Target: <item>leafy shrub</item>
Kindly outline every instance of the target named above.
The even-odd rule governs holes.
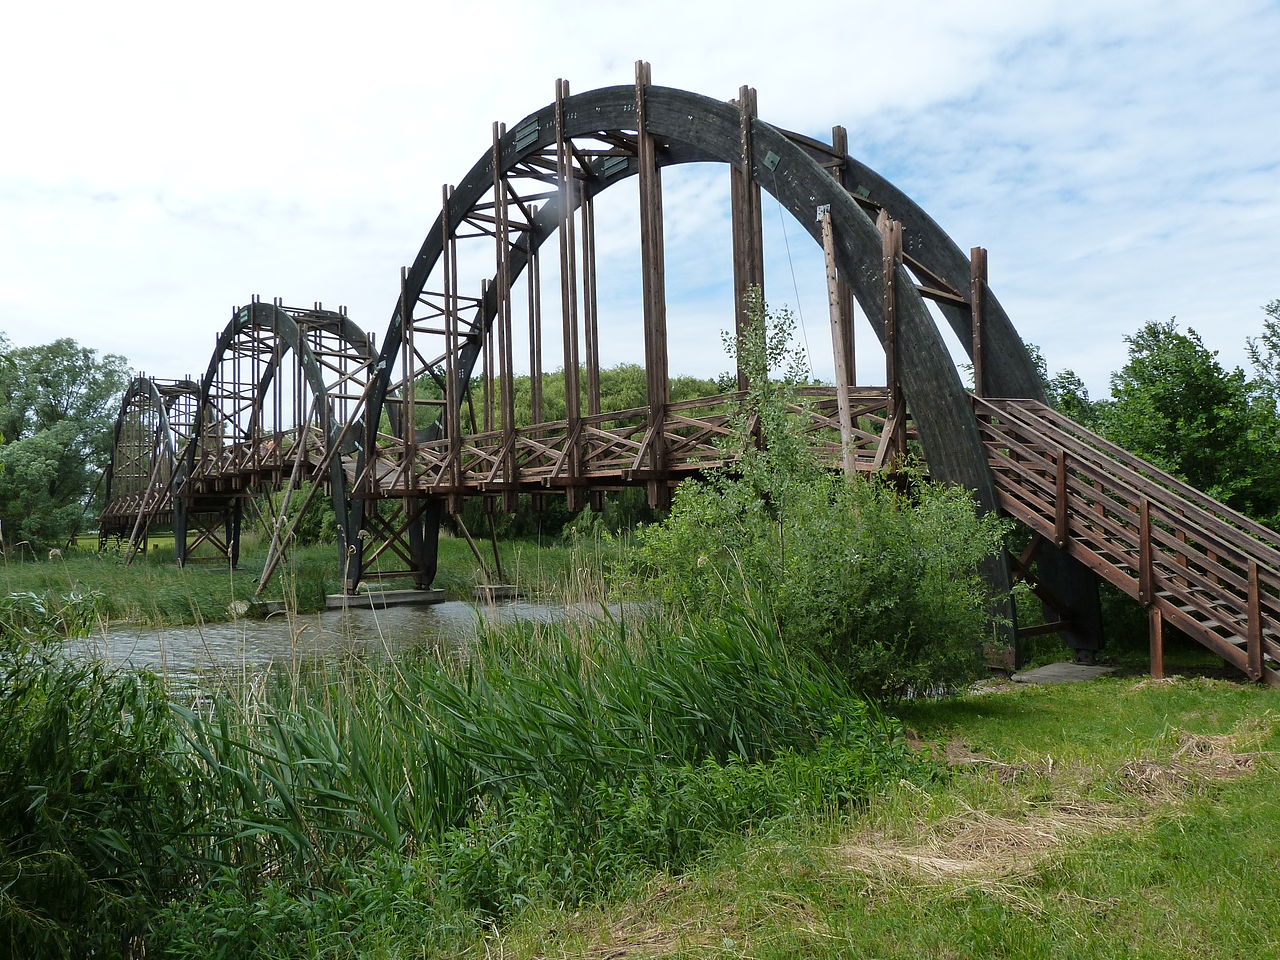
[[[980,516],[968,492],[956,487],[925,482],[919,473],[904,466],[894,482],[880,477],[847,479],[823,469],[807,448],[804,422],[790,411],[800,373],[788,349],[790,319],[765,316],[760,332],[735,346],[751,376],[751,389],[733,443],[741,453],[733,468],[710,471],[705,480],[686,481],[677,488],[671,515],[664,523],[642,528],[633,575],[681,616],[714,614],[729,600],[746,598],[775,616],[788,643],[815,652],[841,669],[869,696],[895,698],[965,681],[981,673],[981,643],[990,637],[986,589],[977,571],[978,562],[999,550],[1006,525],[993,515]],[[782,380],[769,379],[770,370],[785,368]]]

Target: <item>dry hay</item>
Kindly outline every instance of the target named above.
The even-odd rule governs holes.
[[[652,882],[647,896],[625,906],[623,912],[606,925],[587,933],[588,945],[563,956],[581,957],[590,960],[637,960],[669,956],[692,950],[719,948],[745,949],[745,941],[759,921],[742,916],[734,903],[717,903],[711,911],[696,893],[694,882],[689,878],[670,879],[665,877]],[[754,901],[751,913],[785,914],[792,925],[803,923],[816,930],[825,926],[811,905],[790,895],[778,893],[767,895],[768,902]],[[694,915],[676,919],[683,899],[700,908]]]
[[[881,876],[906,875],[937,882],[952,879],[975,881],[1007,880],[1031,873],[1043,856],[1062,842],[1118,826],[1128,820],[1114,808],[1100,805],[1060,804],[1036,808],[1021,816],[994,815],[971,808],[934,824],[926,834],[905,840],[878,834],[865,834],[837,850],[841,861],[861,872]]]
[[[1104,803],[1038,804],[1012,815],[997,815],[970,808],[937,822],[915,836],[904,839],[879,831],[867,832],[837,850],[839,860],[857,871],[884,879],[902,875],[932,882],[952,880],[997,884],[1032,874],[1041,860],[1060,843],[1138,822],[1150,812],[1150,802],[1140,807]],[[1278,718],[1270,713],[1241,720],[1229,734],[1209,735],[1178,731],[1175,750],[1167,760],[1131,760],[1119,769],[1121,789],[1146,800],[1170,805],[1194,785],[1238,777],[1253,770],[1262,753],[1240,749],[1256,746],[1273,731]],[[944,756],[950,766],[992,770],[1004,782],[1030,772],[1050,776],[1055,772],[1051,757],[1044,765],[1000,764],[957,741],[946,744]]]
[[[1028,776],[1052,776],[1054,768],[1053,758],[1048,756],[1043,764],[1009,763],[993,759],[983,751],[974,749],[962,740],[953,738],[940,746],[924,742],[914,730],[908,729],[905,733],[906,742],[913,751],[924,752],[941,760],[950,768],[965,768],[991,773],[999,782],[1010,783]]]
[[[1240,750],[1244,746],[1255,746],[1269,735],[1277,719],[1269,712],[1261,716],[1246,718],[1239,722],[1231,733],[1216,735],[1196,734],[1178,730],[1178,746],[1168,760],[1144,759],[1129,761],[1119,770],[1119,786],[1126,792],[1149,799],[1171,802],[1198,785],[1234,779],[1254,770],[1262,752]]]

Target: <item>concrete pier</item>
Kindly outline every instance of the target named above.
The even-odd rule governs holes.
[[[424,605],[439,603],[445,601],[445,591],[441,589],[402,589],[385,591],[375,589],[354,594],[332,594],[326,596],[326,606],[330,609],[359,608],[370,609],[384,609],[391,606]]]
[[[476,601],[490,604],[501,601],[515,600],[519,598],[519,591],[515,585],[507,584],[487,584],[474,587],[473,595]]]

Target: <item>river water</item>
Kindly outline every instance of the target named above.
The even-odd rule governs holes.
[[[606,619],[620,614],[620,606],[589,603],[564,605],[517,601],[488,605],[451,601],[431,605],[390,607],[382,610],[362,609],[333,610],[310,614],[277,614],[261,620],[245,619],[201,625],[150,627],[119,625],[87,638],[66,641],[71,654],[96,657],[127,668],[148,668],[183,684],[216,673],[258,675],[274,665],[287,666],[352,656],[395,655],[418,649],[448,649],[469,643],[482,622],[506,621],[549,622],[570,618]]]

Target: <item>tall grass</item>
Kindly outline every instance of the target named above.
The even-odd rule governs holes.
[[[261,680],[254,686],[221,689],[188,703],[171,703],[149,682],[36,658],[11,662],[3,683],[12,718],[2,733],[6,775],[0,818],[11,862],[21,864],[32,842],[79,870],[81,893],[55,911],[44,897],[55,873],[29,871],[0,904],[0,920],[9,939],[42,930],[56,947],[74,926],[146,932],[153,951],[182,957],[204,927],[223,931],[222,954],[248,956],[266,945],[243,930],[280,931],[268,947],[291,956],[301,915],[331,932],[349,928],[356,900],[392,896],[373,876],[393,876],[413,888],[418,912],[444,931],[453,922],[474,935],[476,917],[504,915],[533,897],[572,902],[607,892],[641,870],[680,869],[716,838],[784,815],[858,802],[885,782],[921,774],[891,725],[860,700],[835,671],[787,651],[767,618],[743,612],[676,633],[616,621],[583,625],[520,625],[487,631],[464,657],[353,664]],[[21,800],[35,793],[60,798],[48,823],[31,823]],[[124,924],[113,905],[127,903],[135,920]],[[96,956],[114,955],[105,933]],[[41,760],[47,741],[58,761]],[[188,884],[205,893],[177,897]]]

